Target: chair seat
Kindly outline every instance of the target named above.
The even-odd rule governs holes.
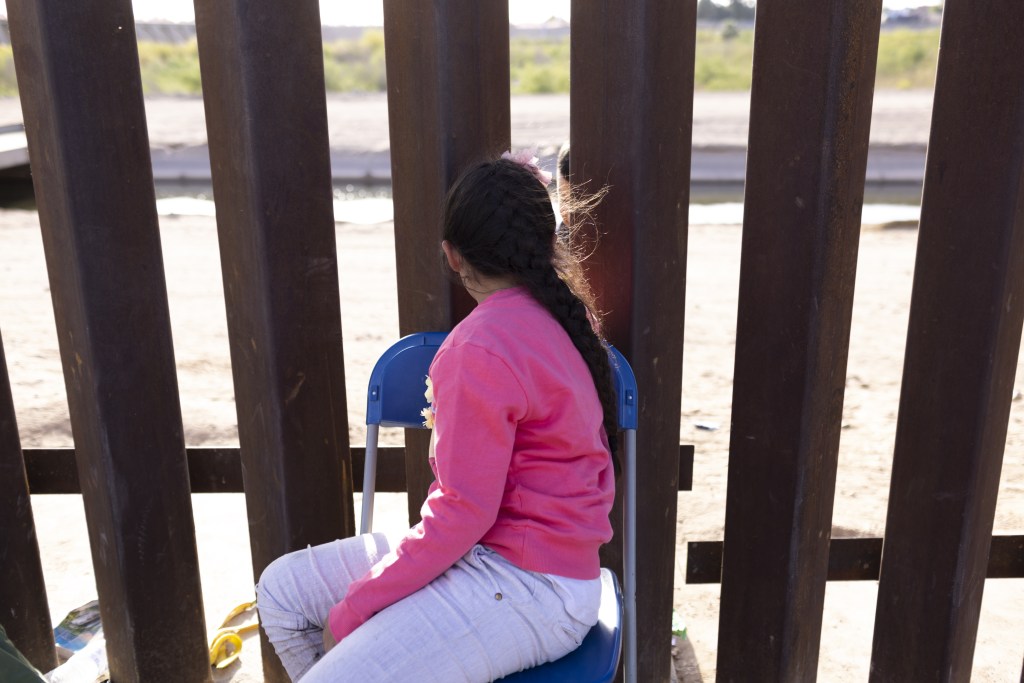
[[[602,591],[598,622],[591,629],[578,648],[558,660],[513,674],[498,680],[502,683],[607,683],[613,680],[619,663],[622,637],[622,594],[616,575],[604,567],[601,571]]]

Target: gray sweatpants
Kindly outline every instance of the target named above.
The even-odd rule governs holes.
[[[345,596],[349,584],[361,577],[391,549],[384,534],[367,534],[297,551],[281,557],[266,568],[256,588],[261,623],[291,679],[308,683],[420,681],[483,683],[562,656],[576,648],[597,619],[601,588],[600,579],[581,581],[522,570],[493,551],[478,544],[446,572],[419,591],[380,611],[324,656],[322,634],[330,608]]]

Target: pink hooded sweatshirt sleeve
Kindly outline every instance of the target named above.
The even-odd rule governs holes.
[[[422,521],[410,530],[400,544],[365,576],[352,584],[345,598],[331,609],[328,626],[339,642],[378,611],[415,592],[442,574],[479,542],[496,521],[504,493],[517,425],[528,409],[526,393],[507,364],[488,350],[470,342],[441,348],[431,367],[436,415],[435,427],[436,481],[421,510]]]

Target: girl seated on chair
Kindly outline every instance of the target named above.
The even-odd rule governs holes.
[[[546,186],[551,176],[539,170],[531,154],[506,155],[471,167],[452,187],[444,207],[443,261],[477,302],[477,307],[446,337],[431,366],[434,419],[430,460],[436,479],[421,510],[422,520],[396,542],[377,532],[287,554],[266,568],[256,589],[262,626],[293,681],[393,681],[484,682],[561,657],[576,648],[597,619],[601,591],[598,548],[612,538],[609,515],[614,496],[615,399],[606,347],[591,325],[593,307],[576,259],[555,235],[556,222]]]

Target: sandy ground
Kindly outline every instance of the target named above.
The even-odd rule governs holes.
[[[689,627],[679,660],[682,681],[713,681],[715,673],[719,586],[685,586],[686,541],[720,539],[723,531],[740,243],[740,227],[696,225],[690,228],[683,386],[680,440],[696,445],[694,491],[679,493],[675,606]],[[835,537],[883,533],[917,231],[866,227],[861,240],[833,530]],[[235,444],[237,437],[215,223],[211,217],[164,217],[161,227],[186,439],[190,446]],[[24,447],[70,447],[71,437],[36,213],[0,209],[0,324]],[[364,391],[373,359],[399,333],[394,287],[366,288],[368,280],[394,283],[393,229],[390,223],[371,225],[338,224],[337,234],[351,442],[363,444]],[[193,496],[208,627],[211,631],[230,608],[253,595],[243,496],[225,494]],[[33,500],[53,621],[96,596],[80,496],[35,496]],[[831,583],[827,591],[819,679],[827,683],[867,679],[876,592],[875,582]],[[1024,580],[994,580],[986,583],[974,670],[975,681],[1019,681],[1024,651]],[[931,96],[920,93],[877,93],[871,140],[880,146],[925,144]],[[1013,403],[995,522],[995,534],[1024,534],[1024,399]],[[386,155],[387,129],[380,121],[381,101],[335,99],[328,102],[332,148],[347,150],[349,130],[365,135],[351,154]],[[703,146],[744,144],[748,102],[744,94],[700,95],[695,102],[694,143]],[[513,142],[556,147],[568,132],[568,98],[548,97],[513,100]],[[186,99],[147,103],[154,146],[171,150],[205,145],[201,104]],[[242,683],[262,680],[257,639],[248,637],[240,663],[218,677]],[[405,497],[393,493],[381,499],[376,518],[382,528],[399,528],[404,524]],[[0,122],[21,114],[15,103],[0,99]],[[697,429],[694,422],[716,422],[722,427],[714,432]],[[1024,390],[1024,364],[1018,364],[1016,387]]]
[[[688,586],[683,583],[686,541],[722,538],[740,236],[740,226],[695,226],[690,229],[681,441],[696,444],[695,491],[679,494],[675,607],[688,623],[689,644],[684,646],[682,681],[714,680],[718,586]],[[866,228],[862,236],[834,520],[834,535],[882,534],[893,441],[916,236],[916,231]],[[236,441],[235,422],[215,228],[212,218],[163,218],[162,235],[187,443],[191,445],[223,445]],[[36,214],[4,210],[0,215],[0,320],[24,447],[71,445],[65,402]],[[397,332],[395,292],[386,287],[374,291],[362,286],[374,273],[382,282],[394,282],[393,231],[391,224],[337,226],[351,442],[363,443],[364,392],[372,360]],[[208,624],[212,630],[229,608],[252,597],[243,497],[229,494],[193,496]],[[95,595],[79,496],[37,496],[33,499],[53,620]],[[867,678],[876,586],[871,582],[828,585],[819,680],[859,681]],[[995,580],[987,583],[977,650],[974,681],[1019,681],[1024,641],[1024,580]],[[1024,524],[1024,401],[1014,402],[995,525],[997,533],[1022,533]],[[249,638],[240,664],[226,671],[222,680],[260,681],[257,639]],[[403,524],[404,499],[393,493],[383,500],[383,525],[395,529]],[[723,427],[715,432],[696,429],[695,421],[716,421]],[[1024,365],[1018,366],[1017,386],[1024,387]]]

